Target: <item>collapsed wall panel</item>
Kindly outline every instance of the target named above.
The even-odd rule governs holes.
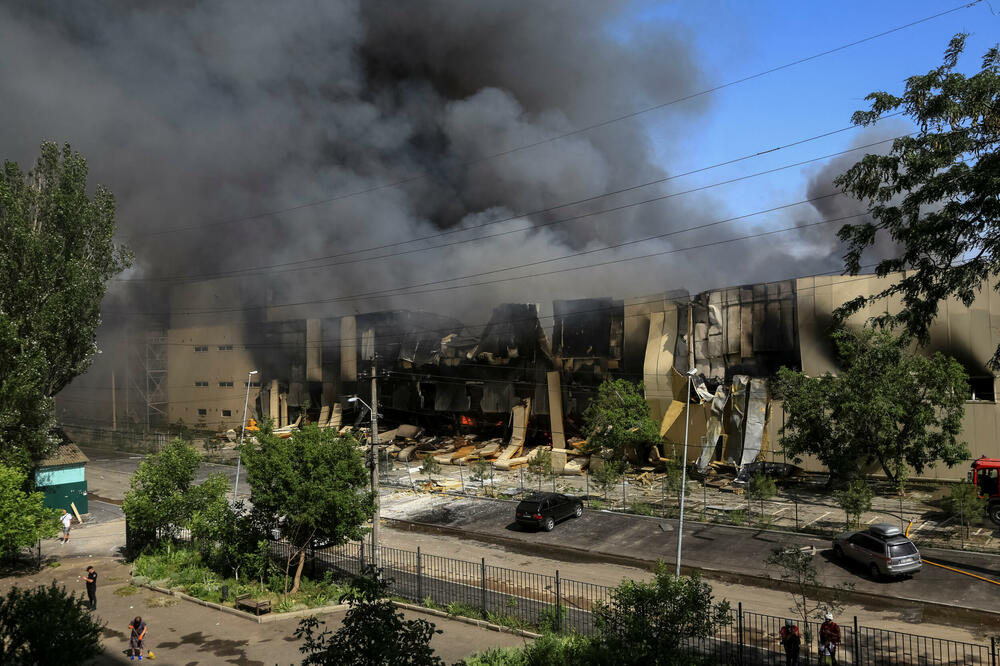
[[[707,432],[702,445],[701,453],[697,461],[697,470],[704,472],[711,461],[718,442],[723,432],[723,419],[730,392],[721,384],[717,389],[710,404],[710,413],[706,428]]]
[[[762,449],[764,431],[766,423],[768,396],[767,383],[765,379],[754,378],[750,382],[745,435],[740,463],[740,467],[756,460]]]
[[[727,441],[726,447],[723,452],[723,460],[728,461],[741,459],[742,453],[746,415],[749,382],[750,378],[744,375],[735,375],[732,380],[731,387],[729,419],[726,425]]]
[[[673,399],[670,375],[674,365],[674,352],[677,336],[677,307],[671,303],[661,312],[654,312],[649,314],[649,323],[643,374],[645,397],[651,408],[653,418],[660,420]]]
[[[269,410],[268,415],[272,420],[275,427],[280,426],[280,404],[279,399],[280,395],[279,382],[277,379],[272,379],[270,383],[269,398]]]
[[[557,449],[564,449],[566,445],[565,439],[560,376],[558,371],[546,372],[548,394],[549,412],[551,427],[552,446]]]

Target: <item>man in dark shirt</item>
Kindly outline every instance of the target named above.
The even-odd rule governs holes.
[[[97,603],[96,594],[97,573],[93,566],[88,566],[87,568],[85,577],[86,587],[89,603],[92,610],[96,610]]]

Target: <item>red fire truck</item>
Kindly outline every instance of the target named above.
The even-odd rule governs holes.
[[[990,519],[1000,526],[1000,459],[983,457],[973,461],[969,475],[969,479],[979,490],[979,495],[988,499],[987,512]]]

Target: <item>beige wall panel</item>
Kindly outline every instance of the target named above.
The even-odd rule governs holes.
[[[242,321],[229,325],[169,329],[167,333],[167,376],[165,381],[167,397],[167,418],[172,423],[179,421],[212,429],[226,429],[240,425],[243,420],[243,410],[248,372],[254,368],[253,352],[244,348]],[[251,411],[259,390],[251,387],[250,392]],[[208,386],[197,386],[195,382],[206,382]],[[195,351],[195,347],[205,347],[206,351]],[[199,408],[205,410],[204,416],[198,413]]]
[[[306,319],[306,381],[313,382],[322,382],[322,328],[320,319]]]
[[[562,395],[559,371],[546,372],[548,395],[548,400],[549,414],[551,426],[552,446],[559,449],[565,449],[564,421],[563,416]]]
[[[341,367],[340,380],[350,382],[357,381],[357,329],[356,318],[353,316],[346,316],[341,318],[340,342],[341,350]]]

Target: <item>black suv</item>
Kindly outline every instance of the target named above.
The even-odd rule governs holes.
[[[583,504],[580,499],[566,495],[548,492],[536,492],[526,497],[516,506],[515,519],[518,524],[540,527],[546,531],[551,531],[554,527],[556,522],[568,517],[580,517],[583,512]]]

